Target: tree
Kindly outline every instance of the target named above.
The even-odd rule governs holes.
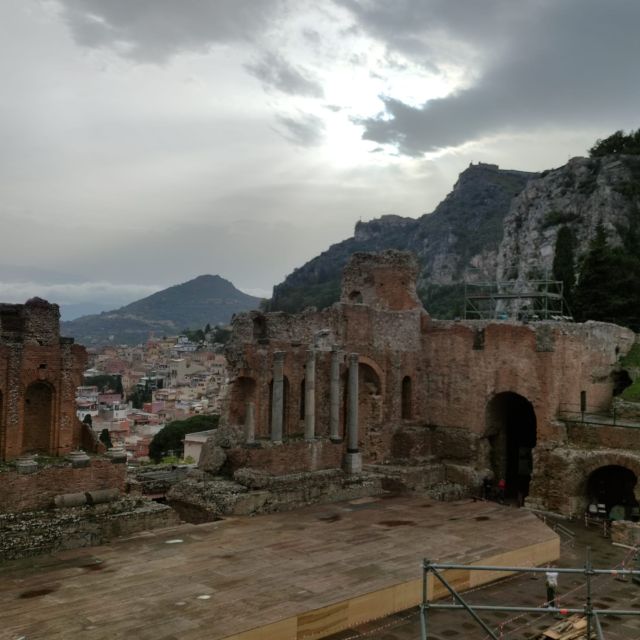
[[[623,248],[613,248],[608,245],[606,231],[601,223],[596,230],[596,235],[582,263],[579,280],[575,289],[574,302],[574,315],[578,321],[594,320],[607,321],[635,328],[640,320],[640,279],[636,276],[640,271],[640,259]]]
[[[553,265],[553,275],[556,280],[562,281],[564,297],[570,309],[572,308],[573,292],[575,281],[574,258],[574,236],[571,228],[565,225],[561,227],[557,235]]]
[[[640,129],[631,132],[626,136],[622,130],[617,131],[605,139],[598,139],[594,145],[589,151],[590,157],[596,157],[614,154],[640,154]]]
[[[109,391],[113,391],[117,393],[122,393],[122,382],[120,374],[114,375],[102,374],[97,376],[87,377],[84,380],[84,384],[98,387],[99,391],[104,392]]]
[[[183,448],[183,441],[186,434],[212,429],[218,427],[219,416],[215,415],[197,415],[184,420],[174,421],[168,424],[155,435],[149,446],[149,454],[150,458],[157,462],[161,461],[164,456],[171,454],[181,456]]]
[[[147,380],[146,380],[144,388],[137,386],[131,394],[128,399],[132,404],[133,408],[142,409],[144,403],[152,401],[152,391]]]
[[[100,433],[99,440],[104,444],[107,449],[111,449],[113,446],[110,436],[109,430],[107,428],[103,428]]]

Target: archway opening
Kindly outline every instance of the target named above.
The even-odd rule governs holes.
[[[23,427],[22,453],[50,453],[51,447],[51,438],[53,422],[53,390],[49,385],[43,382],[35,382],[28,386],[25,393]]]
[[[360,362],[358,367],[359,379],[359,398],[358,405],[359,441],[364,444],[366,436],[370,429],[382,421],[382,405],[381,384],[380,379],[376,371],[368,364]]]
[[[237,378],[231,387],[230,410],[230,420],[231,424],[244,424],[246,412],[246,403],[251,402],[255,402],[256,398],[256,381],[250,377],[243,376]]]
[[[590,474],[587,483],[587,497],[589,504],[604,504],[608,515],[614,515],[617,519],[633,517],[632,510],[638,506],[634,491],[637,481],[635,473],[624,467],[617,465],[607,465],[597,469]]]
[[[503,478],[506,483],[505,494],[507,498],[517,499],[520,505],[529,492],[529,487],[533,470],[532,451],[535,447],[537,438],[536,418],[533,406],[524,396],[511,392],[496,394],[488,403],[486,413],[487,434],[490,445],[491,464],[496,483]]]

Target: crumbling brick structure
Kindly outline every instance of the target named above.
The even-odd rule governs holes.
[[[506,479],[509,494],[537,507],[569,512],[582,510],[587,502],[589,477],[599,467],[624,465],[640,472],[640,436],[628,432],[621,443],[617,427],[598,426],[598,442],[594,443],[593,428],[584,425],[579,430],[560,418],[568,403],[578,405],[586,397],[590,411],[605,410],[611,405],[615,367],[634,342],[633,332],[611,324],[596,323],[477,321],[437,321],[429,317],[416,295],[417,262],[411,254],[392,251],[376,254],[355,254],[345,269],[341,301],[322,311],[309,310],[297,315],[253,312],[235,317],[228,357],[232,376],[225,417],[228,432],[243,433],[236,443],[227,443],[224,465],[229,472],[245,466],[275,474],[342,467],[348,472],[358,472],[364,465],[439,465],[445,480],[477,491],[485,477]]]
[[[86,362],[86,352],[83,346],[74,344],[74,339],[59,337],[59,306],[34,297],[25,304],[0,304],[0,460],[12,460],[22,455],[36,453],[57,456],[61,456],[78,447],[81,439],[81,425],[75,415],[75,389],[81,382]]]

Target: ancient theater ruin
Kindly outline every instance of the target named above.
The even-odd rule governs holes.
[[[87,357],[84,347],[74,344],[73,339],[59,337],[59,307],[35,297],[24,304],[0,304],[0,460],[11,460],[26,454],[43,454],[51,456],[62,456],[79,447],[81,442],[81,426],[76,418],[74,401],[76,388],[81,383]]]
[[[25,304],[0,304],[0,488],[0,561],[98,544],[124,534],[175,523],[178,517],[171,509],[136,496],[125,496],[126,474],[126,454],[123,450],[107,452],[88,426],[77,419],[75,408],[75,392],[82,379],[87,359],[85,348],[70,338],[61,337],[59,329],[59,306],[34,297]]]
[[[619,360],[632,347],[635,337],[632,331],[607,323],[476,321],[444,321],[431,318],[416,295],[417,262],[411,254],[391,250],[380,254],[355,254],[344,271],[341,301],[322,311],[307,310],[297,315],[253,312],[236,316],[228,354],[232,375],[224,425],[206,447],[203,468],[229,476],[247,489],[298,491],[296,500],[339,499],[347,484],[353,496],[357,477],[369,480],[362,492],[390,489],[421,489],[443,498],[480,493],[484,479],[505,480],[507,497],[529,506],[569,514],[581,514],[595,489],[615,494],[619,474],[624,474],[628,502],[636,499],[640,469],[640,442],[635,431],[616,425],[577,425],[562,418],[563,406],[584,402],[592,412],[610,409]],[[273,505],[273,498],[252,504],[257,510]]]

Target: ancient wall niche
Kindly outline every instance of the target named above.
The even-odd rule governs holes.
[[[22,447],[22,453],[50,453],[53,422],[53,408],[54,392],[51,386],[44,382],[34,382],[27,387],[24,399],[24,423]]]

